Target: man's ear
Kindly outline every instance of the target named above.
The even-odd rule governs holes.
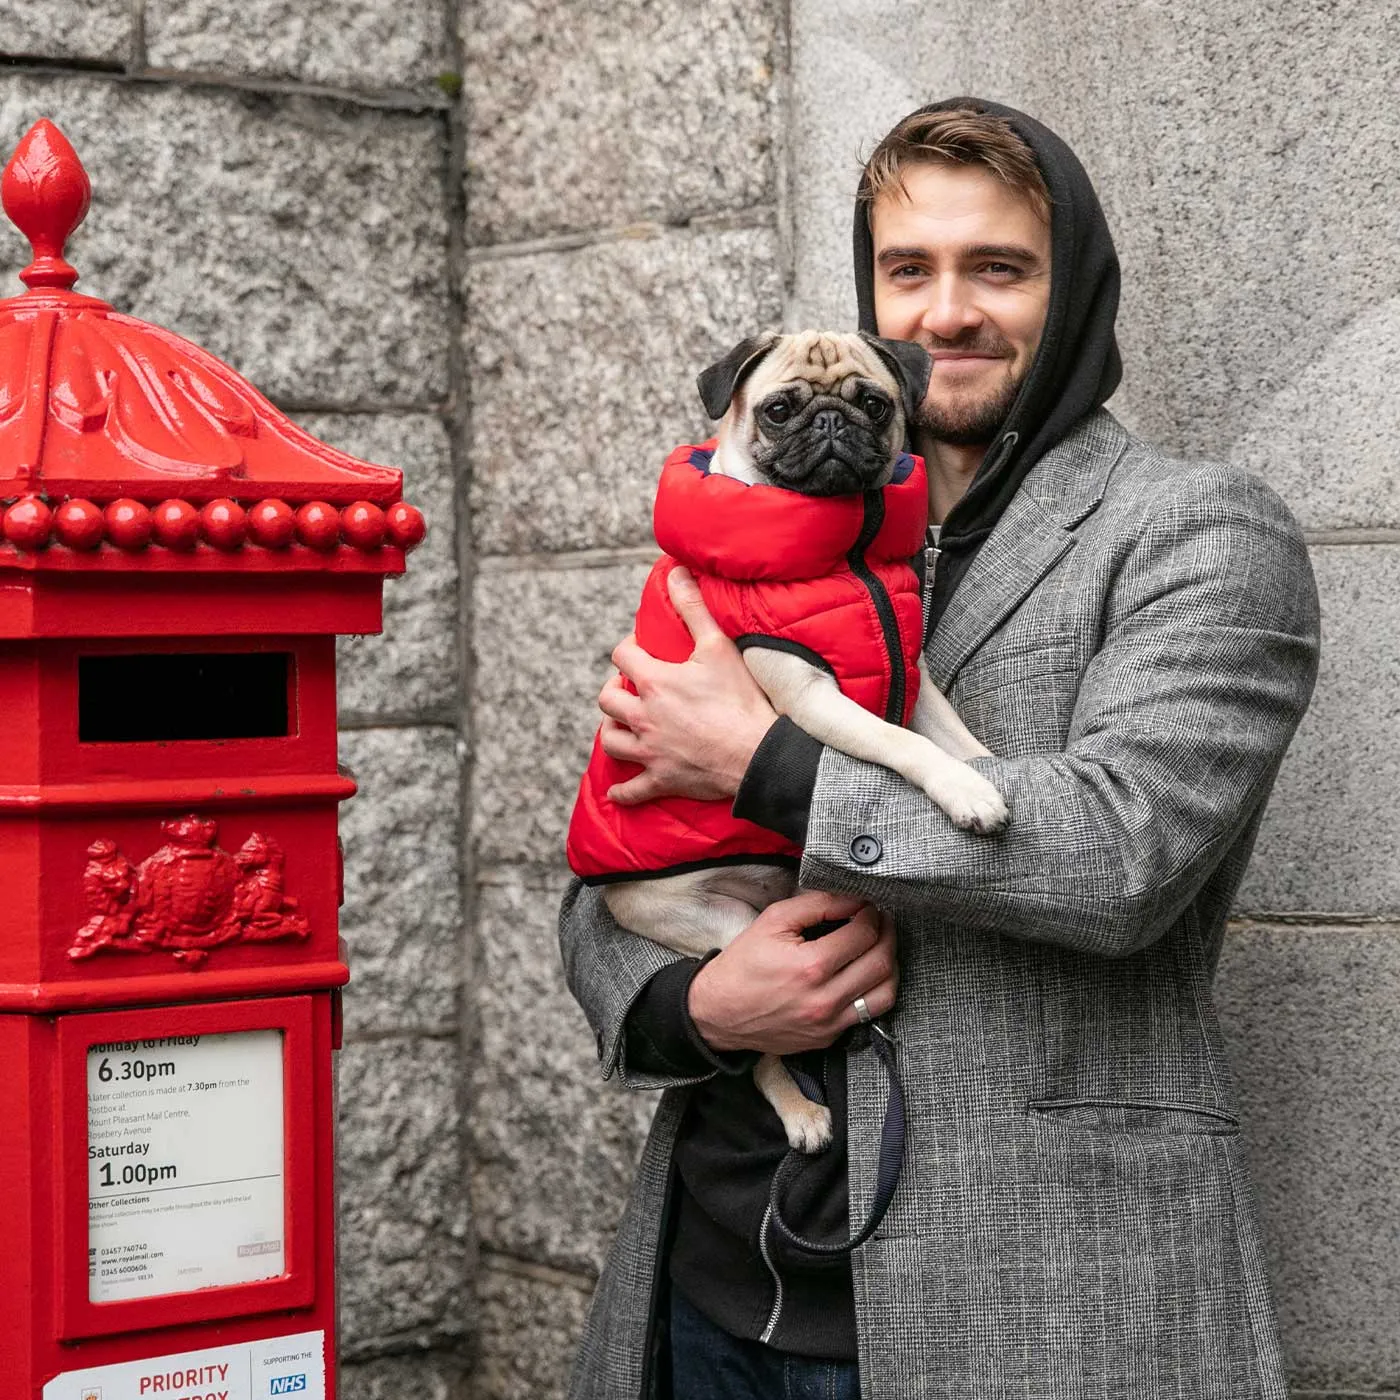
[[[932,360],[922,347],[913,342],[882,338],[863,331],[859,335],[880,357],[900,385],[906,423],[912,420],[924,400],[932,368]]]
[[[703,371],[697,378],[697,386],[701,400],[706,412],[711,419],[718,420],[727,412],[735,391],[757,364],[781,337],[770,331],[741,341],[720,360]]]

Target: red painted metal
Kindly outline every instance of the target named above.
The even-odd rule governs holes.
[[[352,458],[309,437],[234,372],[194,345],[78,292],[64,243],[88,210],[89,179],[64,136],[46,120],[27,133],[0,179],[4,208],[33,246],[22,294],[0,302],[0,738],[0,1065],[0,1216],[8,1226],[0,1267],[0,1400],[37,1400],[57,1374],[319,1330],[327,1334],[327,1396],[334,1400],[335,1308],[331,1055],[340,1038],[339,988],[349,975],[337,926],[342,886],[336,808],[355,786],[336,764],[335,635],[379,631],[383,577],[401,572],[425,528],[421,513],[401,500],[401,473]],[[88,1046],[261,1029],[283,1034],[286,1268],[272,1280],[110,1302],[89,1299]],[[206,664],[233,682],[228,694],[200,678]],[[250,705],[263,719],[244,728]]]

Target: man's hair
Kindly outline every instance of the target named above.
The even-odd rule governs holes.
[[[980,165],[1026,197],[1041,219],[1049,220],[1051,201],[1048,189],[1031,149],[1004,119],[964,108],[915,113],[905,118],[881,140],[866,162],[860,198],[867,208],[883,195],[896,191],[908,195],[902,179],[906,171],[914,166],[935,164]]]

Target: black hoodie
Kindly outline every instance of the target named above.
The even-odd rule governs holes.
[[[1030,371],[972,483],[943,523],[929,626],[934,625],[1024,477],[1081,419],[1104,403],[1120,381],[1121,364],[1113,330],[1119,291],[1119,265],[1099,202],[1078,159],[1059,138],[1025,114],[980,99],[954,98],[919,110],[970,109],[1004,118],[1033,151],[1051,197],[1051,289],[1046,321]],[[686,959],[653,977],[627,1019],[627,1058],[635,1068],[664,1074],[703,1075],[717,1066],[727,1071],[699,1086],[676,1147],[679,1186],[668,1273],[702,1311],[733,1334],[755,1338],[772,1303],[772,1280],[758,1250],[758,1233],[772,1172],[786,1150],[781,1126],[747,1074],[754,1056],[715,1056],[703,1043],[686,1013],[689,983],[700,963]],[[774,1345],[810,1355],[855,1358],[854,1310],[848,1261],[805,1259],[785,1249],[776,1256],[789,1294]],[[784,718],[775,723],[755,754],[733,807],[736,814],[803,842],[822,745]],[[811,1237],[837,1239],[847,1230],[844,1051],[827,1054],[824,1069],[836,1136],[832,1146],[813,1160],[790,1198],[794,1225]],[[854,268],[861,329],[875,332],[873,245],[864,201],[857,199],[854,223]]]

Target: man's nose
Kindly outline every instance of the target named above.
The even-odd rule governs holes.
[[[980,326],[983,317],[962,278],[949,277],[937,279],[931,286],[930,295],[920,327],[939,339],[951,341]]]

